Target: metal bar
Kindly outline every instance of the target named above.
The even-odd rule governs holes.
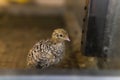
[[[103,38],[105,25],[106,17],[107,9],[109,0],[91,0],[90,5],[89,17],[86,33],[88,33],[84,36],[86,36],[85,48],[84,52],[85,50],[85,55],[90,56],[98,56],[96,57],[107,56],[104,54],[102,54]]]
[[[120,63],[119,65],[120,55],[120,48],[119,50],[120,44],[120,36],[119,38],[120,32],[120,26],[119,28],[120,22],[120,0],[91,0],[90,12],[88,13],[90,14],[87,28],[86,33],[87,33],[86,38],[85,47],[84,52],[85,50],[85,55],[90,56],[94,56],[99,57],[98,60],[98,65],[100,68],[113,69],[120,69]]]

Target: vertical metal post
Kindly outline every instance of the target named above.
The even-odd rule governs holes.
[[[88,24],[86,32],[88,34],[84,35],[86,36],[85,46],[84,49],[85,55],[90,56],[94,56],[98,57],[98,66],[104,68],[116,69],[120,69],[120,63],[119,65],[120,57],[120,26],[120,0],[91,0],[91,4],[90,8]],[[104,59],[105,57],[107,61],[104,61]]]
[[[84,52],[83,53],[87,56],[93,56],[98,57],[98,67],[102,68],[103,66],[104,68],[104,63],[106,63],[105,61],[107,57],[107,53],[106,55],[103,51],[104,37],[105,32],[103,31],[105,31],[106,17],[108,8],[109,0],[90,0],[90,4],[89,2],[90,6],[89,11],[88,24],[86,29],[85,30],[85,35],[82,36],[86,36],[83,38],[85,38],[83,43],[84,43],[83,45],[84,49],[83,47],[84,51],[83,49]]]
[[[88,23],[86,31],[88,33],[84,36],[86,36],[85,49],[85,55],[90,56],[102,56],[105,54],[101,54],[102,52],[101,53],[102,49],[103,39],[105,24],[106,16],[107,11],[108,3],[109,0],[91,0],[90,5],[90,6],[89,16]]]

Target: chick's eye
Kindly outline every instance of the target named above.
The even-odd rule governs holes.
[[[60,37],[63,37],[62,33],[61,35],[60,33]]]

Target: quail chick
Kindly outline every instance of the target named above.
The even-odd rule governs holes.
[[[59,63],[63,56],[65,49],[65,43],[63,42],[67,41],[71,41],[70,40],[68,36],[68,34],[64,29],[58,28],[60,29],[55,29],[52,34],[52,37],[49,39],[45,40],[41,40],[35,44],[31,50],[29,52],[27,58],[27,65],[29,68],[33,68],[42,69],[58,63]]]

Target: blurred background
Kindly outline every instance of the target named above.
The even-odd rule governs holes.
[[[120,69],[119,58],[120,58],[119,53],[120,53],[119,46],[120,46],[119,39],[120,30],[119,25],[120,16],[119,13],[120,5],[119,7],[120,1],[118,0],[0,0],[0,69],[26,69],[26,59],[28,52],[33,45],[38,41],[41,39],[46,39],[51,37],[51,34],[55,28],[63,28],[67,30],[70,36],[71,41],[70,43],[66,43],[66,49],[67,47],[66,53],[63,60],[53,68],[62,69],[86,69],[90,70],[92,69],[96,70],[101,69]]]
[[[86,68],[90,69],[93,68],[97,68],[96,63],[96,61],[94,57],[87,57],[82,55],[80,51],[81,38],[82,34],[82,29],[81,29],[84,24],[83,18],[85,18],[87,13],[87,9],[89,2],[88,0],[74,0],[76,1],[70,0],[0,0],[0,69],[25,69],[26,67],[26,57],[30,49],[35,43],[41,39],[46,39],[51,37],[51,34],[55,28],[63,28],[67,30],[70,34],[70,35],[72,42],[68,43],[65,44],[67,44],[67,48],[65,56],[63,60],[59,64],[55,66],[55,68],[76,69],[82,69]]]

